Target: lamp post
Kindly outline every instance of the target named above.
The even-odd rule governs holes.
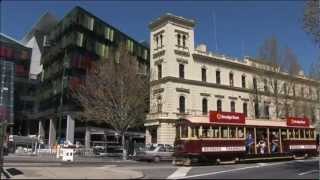
[[[68,62],[64,61],[66,60],[64,58],[63,67],[63,72],[61,82],[61,89],[60,98],[59,113],[58,130],[58,142],[59,144],[61,140],[62,128],[63,111],[63,106],[64,86],[65,74],[66,67],[68,66]],[[65,57],[69,56],[67,55],[67,51],[65,51]]]

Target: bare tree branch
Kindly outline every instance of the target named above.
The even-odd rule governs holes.
[[[143,124],[148,106],[146,100],[149,96],[148,76],[145,67],[145,71],[142,75],[138,65],[139,60],[129,52],[124,44],[121,44],[108,59],[102,59],[96,62],[95,68],[88,70],[85,81],[76,88],[73,89],[73,97],[75,98],[82,110],[77,115],[86,121],[103,122],[109,125],[124,138],[124,135],[129,128],[133,128]]]
[[[306,3],[304,11],[303,23],[304,29],[312,38],[316,44],[320,47],[320,0],[308,0]]]

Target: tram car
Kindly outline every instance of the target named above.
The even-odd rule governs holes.
[[[315,134],[315,129],[311,126],[308,118],[304,118],[288,117],[286,121],[281,120],[246,120],[244,113],[224,112],[210,111],[209,116],[187,117],[179,120],[176,125],[176,133],[175,148],[173,164],[178,165],[191,165],[192,163],[204,161],[209,162],[214,162],[218,164],[226,162],[231,162],[236,163],[243,159],[254,159],[256,160],[281,158],[298,159],[317,155],[317,146]]]

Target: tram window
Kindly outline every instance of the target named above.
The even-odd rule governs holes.
[[[243,128],[239,127],[238,128],[238,133],[237,131],[238,135],[238,138],[243,138],[244,137],[244,133]]]
[[[204,126],[202,130],[202,136],[203,138],[207,138],[208,136],[209,127],[208,126]]]
[[[310,138],[310,134],[309,136],[310,130],[305,130],[305,138],[308,138],[306,139]]]
[[[196,126],[191,128],[192,132],[191,131],[191,136],[194,137],[198,138],[199,136],[199,128],[200,127]]]
[[[222,133],[221,131],[222,135],[221,133],[222,137],[223,138],[228,138],[228,128],[226,127],[222,127],[221,129]]]
[[[287,139],[287,130],[286,129],[282,129],[281,132],[281,139]],[[289,132],[290,132],[290,131],[289,130]]]
[[[294,136],[296,139],[299,138],[299,130],[294,130],[294,132],[295,136]]]
[[[300,138],[303,138],[304,140],[305,136],[305,131],[304,133],[305,130],[304,129],[300,129]]]
[[[289,131],[289,137],[290,139],[294,138],[294,129],[289,129],[288,133]]]
[[[219,128],[217,127],[213,127],[213,138],[218,138],[219,136]]]
[[[181,134],[181,138],[188,138],[188,126],[182,126],[181,131],[182,131]]]
[[[230,127],[229,132],[229,137],[232,138],[236,138],[236,128],[234,127]]]
[[[213,136],[213,130],[211,125],[209,129],[208,128],[208,132],[207,136],[208,138],[212,138]]]
[[[310,130],[310,138],[312,138],[313,140],[314,136],[314,130]]]

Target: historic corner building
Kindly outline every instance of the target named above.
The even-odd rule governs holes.
[[[1,33],[0,36],[0,104],[0,122],[5,122],[9,124],[8,128],[10,134],[19,134],[23,133],[23,127],[28,126],[27,121],[32,113],[34,112],[34,99],[31,92],[36,90],[35,89],[37,82],[29,78],[30,73],[31,49],[26,46],[18,41],[6,35]]]
[[[43,39],[45,39],[44,52],[41,57],[41,65],[43,69],[41,75],[41,87],[38,93],[39,112],[37,114],[39,121],[39,133],[49,145],[56,144],[56,140],[62,138],[73,143],[77,140],[89,147],[90,143],[90,132],[88,132],[87,124],[82,123],[74,118],[72,114],[80,109],[73,103],[71,96],[71,89],[77,88],[80,83],[84,81],[87,70],[98,60],[108,59],[121,41],[126,44],[128,49],[133,55],[137,56],[138,62],[138,68],[141,73],[147,73],[149,65],[149,48],[145,43],[136,41],[119,30],[80,7],[75,7],[63,18],[55,25],[50,30]],[[90,124],[88,126],[99,126]],[[85,128],[85,132],[81,131]]]
[[[287,125],[287,117],[293,117],[298,119],[302,117],[308,117],[313,124],[319,127],[320,109],[319,98],[320,100],[320,91],[319,93],[320,82],[306,78],[301,72],[299,75],[293,76],[281,71],[274,70],[276,66],[262,61],[246,57],[242,60],[239,60],[221,55],[208,52],[205,45],[200,45],[195,49],[194,33],[195,21],[187,19],[170,14],[165,14],[151,23],[149,26],[151,32],[150,37],[150,69],[151,73],[150,110],[145,124],[146,128],[146,143],[170,144],[174,143],[176,130],[175,126],[175,122],[180,119],[184,119],[205,121],[209,121],[209,117],[210,111],[218,111],[223,112],[226,117],[238,113],[243,113],[248,124],[264,126],[271,123],[276,125],[283,126]],[[271,87],[270,84],[276,84],[275,88]]]

